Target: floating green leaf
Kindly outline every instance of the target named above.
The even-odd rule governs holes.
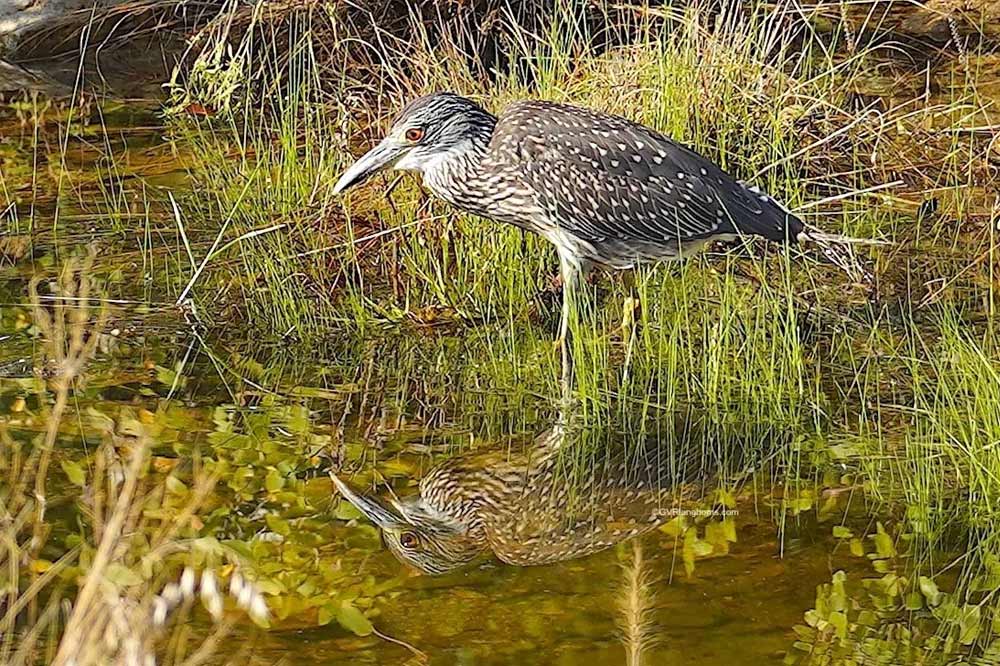
[[[363,517],[363,514],[352,504],[346,500],[341,500],[338,504],[336,509],[333,514],[336,519],[343,520],[355,520]]]
[[[959,642],[964,645],[970,645],[978,638],[981,628],[981,608],[976,605],[965,604],[962,608],[959,620]]]
[[[346,629],[359,636],[369,636],[373,631],[373,626],[369,620],[361,611],[348,601],[343,601],[337,611],[336,616],[339,624]]]
[[[939,605],[941,600],[941,593],[936,584],[933,580],[925,576],[919,576],[918,583],[920,591],[929,606],[933,607]]]
[[[275,514],[267,514],[265,517],[265,522],[270,530],[283,536],[288,536],[291,532],[291,528],[289,523]]]
[[[876,524],[877,530],[876,534],[871,536],[875,546],[876,551],[875,555],[879,558],[884,559],[893,558],[896,554],[896,550],[892,539],[885,530],[881,522]]]
[[[281,472],[276,469],[271,469],[267,474],[265,478],[265,487],[268,492],[276,492],[284,486],[285,482],[285,477]]]
[[[326,626],[338,616],[339,606],[333,603],[326,603],[318,609],[317,622],[320,626]]]

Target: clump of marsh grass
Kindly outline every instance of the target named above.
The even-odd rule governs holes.
[[[470,220],[430,201],[404,182],[383,199],[377,183],[344,205],[326,195],[333,178],[351,160],[345,149],[351,126],[390,114],[388,100],[444,87],[475,96],[497,111],[511,98],[538,97],[568,101],[629,116],[692,144],[740,176],[757,181],[792,205],[822,201],[805,210],[830,230],[869,237],[898,232],[894,218],[884,211],[881,187],[897,183],[900,164],[882,147],[907,134],[890,130],[915,122],[907,109],[856,108],[856,89],[881,43],[854,39],[848,57],[837,55],[837,34],[824,39],[791,11],[729,2],[712,14],[694,10],[643,13],[630,24],[631,42],[611,46],[573,18],[578,6],[564,5],[537,35],[514,23],[506,27],[508,67],[488,82],[478,79],[455,40],[434,41],[418,24],[408,51],[416,76],[385,67],[385,89],[343,96],[332,106],[315,103],[343,83],[322,66],[312,28],[320,18],[308,13],[286,21],[286,43],[263,39],[261,30],[247,30],[233,57],[219,56],[241,81],[281,55],[280,79],[299,83],[274,98],[263,111],[245,102],[238,112],[180,125],[200,152],[199,199],[182,202],[186,217],[225,219],[225,251],[211,258],[193,294],[211,315],[217,302],[240,308],[263,333],[309,339],[331,330],[361,339],[430,322],[464,326],[463,356],[487,357],[492,381],[539,394],[554,393],[555,355],[543,345],[549,332],[534,298],[556,266],[545,243],[512,229]],[[626,427],[644,432],[680,405],[699,406],[720,434],[764,441],[802,427],[819,428],[837,409],[843,391],[824,377],[824,368],[841,364],[837,342],[805,345],[802,333],[818,325],[852,326],[869,299],[863,285],[847,285],[835,270],[774,251],[758,254],[739,249],[698,259],[675,276],[664,268],[640,272],[637,293],[613,280],[603,308],[595,309],[576,337],[579,387],[590,422],[598,425],[624,417]],[[624,312],[617,307],[638,295],[639,306],[623,331]],[[524,373],[525,362],[543,372]],[[441,354],[428,342],[426,356]]]
[[[1000,552],[996,536],[1000,523],[1000,482],[1000,459],[997,444],[1000,440],[1000,358],[994,331],[975,332],[953,305],[937,306],[931,335],[913,323],[897,352],[903,356],[909,380],[901,390],[897,402],[882,405],[880,412],[886,420],[893,417],[902,419],[908,424],[901,433],[870,433],[871,440],[863,440],[857,445],[867,477],[892,479],[894,483],[870,488],[873,495],[888,501],[903,501],[907,506],[908,527],[916,547],[915,557],[932,558],[932,547],[948,544],[963,550],[973,549],[989,558]],[[975,569],[983,565],[979,557],[969,558],[965,564]]]

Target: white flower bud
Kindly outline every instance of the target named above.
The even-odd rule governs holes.
[[[258,593],[253,596],[249,606],[249,615],[256,621],[262,622],[267,620],[269,616],[269,610],[262,594]]]
[[[201,584],[201,594],[210,596],[218,594],[217,580],[213,571],[209,569],[202,573]]]
[[[251,584],[244,584],[237,597],[237,602],[240,607],[248,610],[254,595],[254,590]]]
[[[202,575],[200,590],[200,594],[203,604],[214,619],[218,620],[221,616],[223,607],[221,597],[218,590],[215,574],[212,570],[207,570]]]
[[[244,587],[244,582],[241,574],[234,572],[230,578],[229,593],[233,598],[238,598]]]
[[[213,618],[213,619],[217,621],[221,619],[223,614],[223,602],[221,596],[217,595],[205,601],[205,607]]]
[[[186,567],[182,574],[180,582],[180,589],[182,594],[185,599],[191,599],[194,594],[194,590],[196,582],[196,575],[193,569],[189,567]]]
[[[153,605],[153,624],[158,627],[165,624],[169,607],[167,601],[158,596],[154,598]]]
[[[177,584],[172,582],[165,585],[160,595],[171,608],[179,604],[182,598],[181,587]]]

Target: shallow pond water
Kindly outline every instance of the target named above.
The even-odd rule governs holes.
[[[744,488],[728,518],[733,527],[732,542],[710,546],[689,575],[685,570],[683,537],[658,530],[587,557],[542,566],[514,567],[487,557],[445,576],[422,576],[404,567],[385,549],[370,526],[341,503],[324,471],[333,463],[308,454],[334,450],[333,440],[348,451],[370,447],[377,467],[402,497],[417,490],[412,483],[457,446],[455,433],[412,428],[403,436],[370,439],[350,426],[338,435],[329,425],[320,400],[277,400],[268,405],[244,394],[241,406],[209,398],[225,392],[209,363],[196,363],[186,374],[188,386],[169,399],[173,380],[163,366],[143,370],[147,358],[138,346],[115,339],[106,355],[114,361],[96,364],[77,400],[81,420],[66,425],[62,459],[71,459],[101,441],[105,421],[123,424],[136,420],[155,425],[154,467],[170,471],[195,450],[205,457],[228,458],[240,472],[215,492],[215,536],[250,548],[274,595],[269,600],[275,615],[271,630],[235,629],[243,663],[336,664],[374,663],[487,664],[624,664],[636,644],[646,663],[732,664],[735,658],[751,663],[781,663],[796,641],[793,628],[816,603],[816,587],[829,582],[835,570],[867,575],[871,566],[831,535],[831,516],[819,524],[812,512],[790,519],[781,532],[774,519],[781,499]],[[45,426],[34,394],[38,380],[8,367],[0,389],[0,423],[15,439],[28,441]],[[336,604],[343,588],[352,601],[373,611],[373,626],[383,635],[355,636],[335,621],[316,627],[327,593]],[[72,522],[79,489],[59,478],[50,511]],[[477,443],[475,450],[514,449],[525,444],[524,439]],[[628,628],[628,616],[639,597],[643,628],[638,638]],[[283,469],[280,489],[265,479]],[[56,528],[56,542],[74,531]],[[207,618],[197,618],[197,626],[207,626]]]
[[[634,556],[629,546],[579,560],[536,568],[519,568],[489,565],[440,580],[410,579],[399,588],[400,595],[384,607],[379,622],[380,631],[407,641],[428,654],[430,663],[493,664],[520,663],[545,664],[626,664],[628,634],[622,629],[630,586],[624,568]],[[726,557],[699,562],[697,574],[690,578],[676,570],[672,539],[657,535],[641,539],[650,609],[647,617],[649,638],[642,650],[648,663],[732,664],[736,658],[751,663],[780,663],[794,638],[790,629],[815,602],[815,586],[830,580],[830,540],[818,538],[815,529],[785,537],[791,541],[783,558],[769,521],[739,529],[740,540]],[[362,646],[318,629],[270,634],[260,645],[262,661],[305,650],[310,656],[295,659],[309,664],[384,663],[385,659],[406,657],[404,650],[373,642]]]

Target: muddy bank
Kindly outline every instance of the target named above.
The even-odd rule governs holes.
[[[318,9],[325,19],[312,23],[319,59],[337,63],[346,58],[355,64],[356,79],[367,80],[364,70],[377,77],[385,55],[370,46],[377,42],[394,52],[405,53],[414,40],[448,38],[459,52],[475,54],[481,77],[506,68],[505,45],[512,37],[504,32],[498,16],[509,15],[521,27],[544,33],[553,5],[541,0],[520,0],[511,4],[490,0],[476,0],[466,3],[426,3],[415,9],[410,2],[395,0],[379,3],[342,4],[334,1],[245,3],[232,7],[219,0],[95,0],[0,0],[0,91],[32,90],[56,97],[76,87],[88,92],[113,90],[125,96],[158,96],[157,85],[168,78],[184,52],[193,56],[220,26],[211,19],[222,18],[230,39],[237,39],[256,13],[263,17],[269,33],[287,31],[287,20]],[[931,0],[919,4],[906,0],[856,3],[821,2],[809,9],[814,25],[824,32],[843,31],[850,42],[871,43],[894,41],[913,45],[919,53],[942,48],[952,52],[979,51],[1000,39],[1000,0]],[[646,10],[599,1],[578,16],[580,30],[591,35],[594,48],[628,42],[630,33],[652,17],[665,16],[654,0]],[[93,64],[79,68],[81,49]],[[127,57],[113,57],[115,49],[127,49]],[[406,58],[394,60],[405,72]],[[378,25],[379,40],[371,30]],[[231,9],[225,18],[218,13]]]
[[[0,0],[0,93],[22,90],[37,92],[53,97],[64,97],[72,93],[151,98],[163,96],[160,88],[201,28],[218,16],[225,4],[220,0]]]
[[[125,0],[4,0],[0,5],[0,54],[12,52],[17,49],[21,38],[43,28],[48,27],[54,22],[71,21],[75,23],[86,23],[88,16],[92,12],[104,12],[116,6],[125,4]]]
[[[992,39],[1000,38],[1000,3],[996,0],[930,0],[920,6],[908,5],[900,10],[900,29],[903,33],[916,35],[929,34],[942,39],[973,36],[978,32]]]

